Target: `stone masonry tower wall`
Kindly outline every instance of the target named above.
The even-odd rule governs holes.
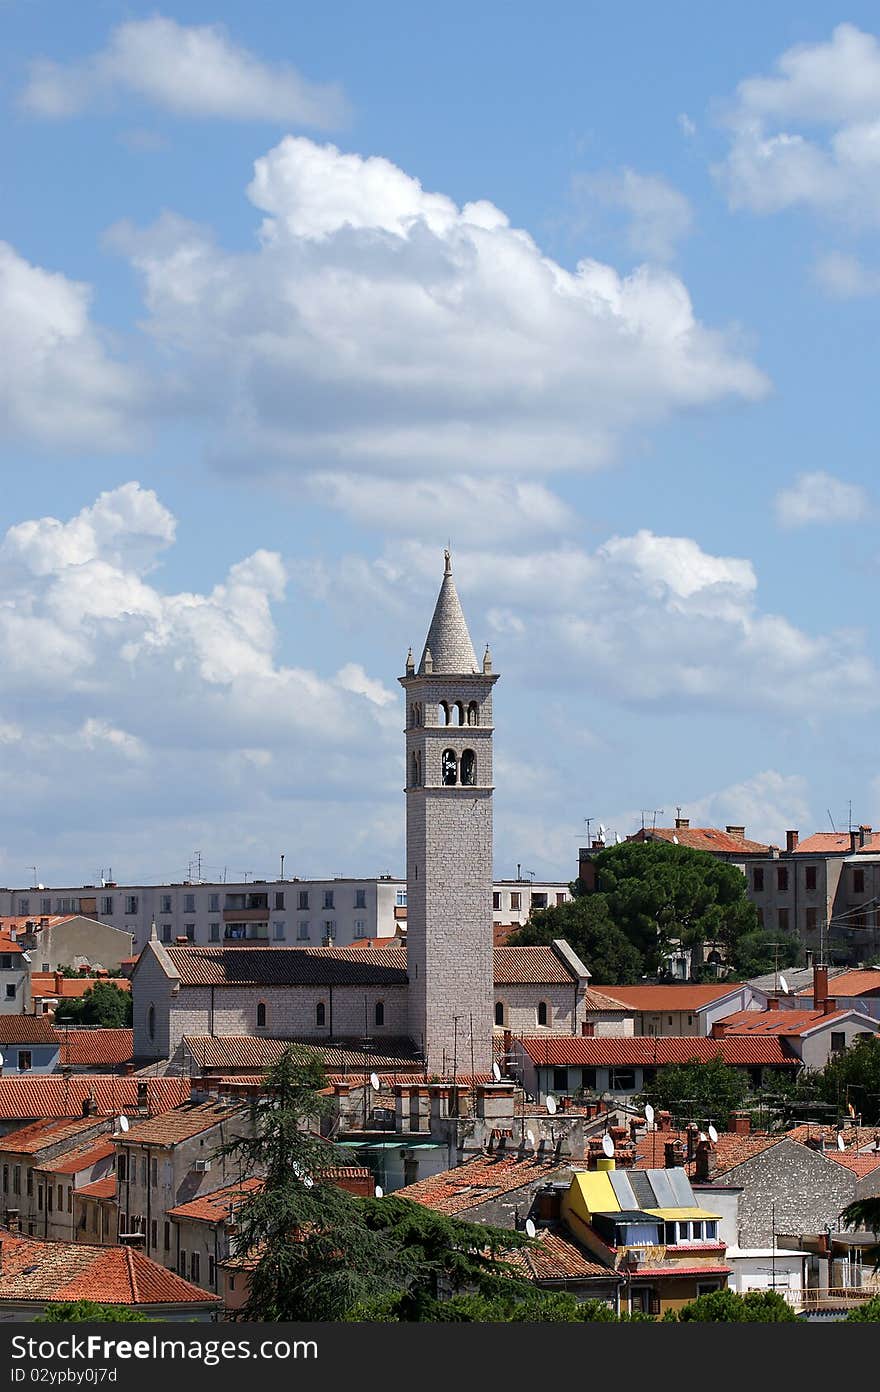
[[[418,672],[409,656],[406,675],[400,679],[406,698],[407,951],[409,983],[409,1033],[426,1057],[429,1070],[445,1077],[457,1073],[486,1072],[491,1068],[494,1010],[492,903],[493,851],[492,689],[496,680],[488,653],[478,667],[454,584],[447,552],[444,579]]]

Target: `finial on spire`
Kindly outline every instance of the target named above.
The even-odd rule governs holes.
[[[415,667],[413,654],[411,645],[408,650],[405,667],[406,675],[409,676],[414,675]]]
[[[451,552],[448,546],[444,549],[445,575],[451,575]]]
[[[158,940],[157,926],[156,924],[155,917],[153,917],[151,923],[150,936],[150,940],[154,941]]]
[[[488,675],[492,670],[492,660],[488,643],[487,642],[483,659],[483,672]]]

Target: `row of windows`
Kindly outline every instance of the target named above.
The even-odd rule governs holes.
[[[246,938],[248,925],[231,923],[224,926],[218,921],[209,922],[209,941],[218,942],[223,938],[231,940],[240,940]],[[298,941],[311,941],[311,923],[303,919],[296,924],[296,936]],[[336,938],[336,920],[323,920],[319,925],[323,939]],[[277,941],[284,941],[286,937],[286,921],[273,920],[272,925],[272,937]],[[170,943],[175,935],[174,924],[162,922],[159,926],[159,935],[163,942]],[[367,936],[367,920],[357,918],[353,923],[354,938],[363,938]],[[185,923],[184,928],[186,937],[191,941],[195,940],[196,928],[195,923]]]
[[[776,892],[788,892],[790,885],[790,874],[788,865],[778,865],[776,869]],[[756,893],[764,892],[766,884],[765,867],[757,866],[752,868],[752,890]],[[852,867],[852,891],[856,894],[865,893],[865,871],[863,867]],[[806,892],[817,892],[817,866],[807,865],[804,871],[804,884]]]
[[[40,915],[79,913],[81,909],[81,898],[58,897],[53,911],[51,898],[40,899]],[[225,904],[226,909],[269,907],[269,894],[253,894],[247,895],[227,894]],[[187,893],[182,896],[182,913],[197,913],[196,894]],[[125,915],[136,915],[139,911],[139,895],[125,895]],[[175,911],[173,895],[163,893],[160,897],[160,914],[170,914]],[[100,900],[100,914],[111,917],[114,913],[114,896],[102,896]],[[367,908],[367,890],[357,888],[354,892],[354,908]],[[24,917],[31,913],[31,901],[29,897],[18,897],[17,914]],[[219,912],[221,908],[221,897],[219,893],[211,893],[208,897],[207,912]],[[298,896],[298,909],[308,909],[310,905],[310,890],[299,890]],[[272,896],[274,909],[278,911],[286,908],[284,891],[276,891]],[[336,890],[324,890],[322,907],[335,908]]]
[[[529,904],[532,909],[547,908],[549,896],[546,891],[532,891],[529,897]],[[509,909],[513,912],[518,912],[522,910],[522,891],[510,891],[509,896]],[[501,892],[495,890],[492,897],[493,910],[500,911],[504,909],[503,896]],[[556,892],[555,900],[557,905],[561,905],[567,902],[569,896],[564,892]]]
[[[548,1026],[552,1019],[552,1007],[545,1001],[539,1001],[536,1007],[536,1025],[541,1026]],[[496,1026],[505,1027],[509,1022],[509,1008],[505,1002],[499,1000],[495,1002],[494,1017]]]

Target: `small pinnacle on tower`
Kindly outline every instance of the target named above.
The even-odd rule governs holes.
[[[429,674],[433,673],[433,660],[430,648],[426,646],[423,657],[422,664],[422,669],[424,673]]]
[[[414,675],[415,671],[414,657],[411,646],[408,650],[405,667],[406,676]]]
[[[484,673],[487,674],[491,673],[492,669],[492,661],[488,643],[487,643],[482,664]]]

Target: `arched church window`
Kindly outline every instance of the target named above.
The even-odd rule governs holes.
[[[266,1026],[266,1003],[261,1001],[257,1003],[256,1018],[256,1024],[258,1028],[262,1028]]]
[[[458,762],[455,750],[447,748],[443,752],[441,758],[441,772],[443,785],[448,786],[453,786],[457,784],[458,766]]]
[[[380,1001],[376,1003],[374,1013],[374,1022],[376,1026],[383,1026],[385,1022],[384,1013],[384,1003]]]
[[[546,1001],[540,1001],[537,1006],[537,1024],[540,1026],[547,1026],[549,1022],[549,1016],[548,1005]]]
[[[476,757],[475,752],[471,749],[467,749],[462,752],[461,759],[461,785],[472,786],[476,785]]]
[[[504,1003],[496,1000],[494,1014],[495,1022],[496,1026],[503,1026],[505,1022],[504,1015]]]
[[[454,708],[456,716],[456,724],[461,727],[465,725],[465,710],[463,702],[459,701],[454,704]]]
[[[318,1002],[316,1008],[316,1027],[325,1027],[326,1023],[326,1007],[324,1002]]]
[[[438,714],[438,723],[442,724],[447,726],[451,724],[451,710],[448,702],[444,701],[439,703]]]
[[[477,701],[471,701],[468,706],[467,717],[467,723],[470,727],[479,725],[479,707]]]

